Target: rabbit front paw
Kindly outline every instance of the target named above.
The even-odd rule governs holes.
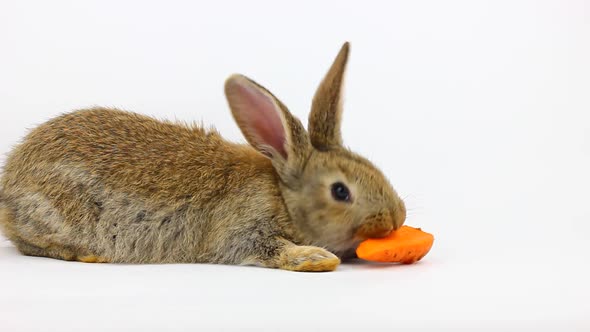
[[[280,256],[280,261],[279,268],[292,271],[311,272],[333,271],[340,263],[340,259],[332,253],[322,248],[313,246],[286,246]]]

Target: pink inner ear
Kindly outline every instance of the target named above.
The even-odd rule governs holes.
[[[237,84],[238,96],[242,96],[241,104],[239,108],[239,115],[242,123],[246,124],[254,139],[259,143],[271,146],[285,158],[287,158],[287,153],[285,149],[285,130],[279,115],[280,110],[276,104],[268,96],[249,84]]]

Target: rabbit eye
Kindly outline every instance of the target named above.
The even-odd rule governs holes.
[[[332,195],[335,200],[345,202],[349,202],[350,200],[350,192],[348,188],[344,184],[340,182],[335,182],[331,187],[331,191]]]

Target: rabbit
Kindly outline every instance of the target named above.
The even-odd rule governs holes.
[[[332,271],[346,258],[354,257],[354,249],[364,239],[385,236],[402,225],[406,216],[405,205],[384,175],[372,163],[343,146],[340,127],[342,114],[342,85],[350,47],[348,41],[342,47],[314,96],[307,131],[299,120],[268,90],[245,76],[234,74],[225,81],[225,94],[233,117],[249,144],[240,144],[227,141],[214,129],[205,129],[201,126],[164,121],[118,109],[90,108],[61,115],[35,128],[9,153],[0,181],[0,227],[22,254],[91,263],[208,263],[257,266],[295,271]]]

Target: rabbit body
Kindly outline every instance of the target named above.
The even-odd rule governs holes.
[[[335,269],[341,258],[348,256],[360,241],[368,237],[383,236],[402,224],[406,216],[403,203],[384,177],[371,163],[342,147],[339,130],[340,112],[340,87],[348,53],[346,43],[314,97],[308,133],[279,100],[258,84],[242,76],[234,75],[226,81],[226,93],[232,114],[251,145],[237,144],[224,140],[216,131],[194,126],[163,121],[117,109],[95,108],[65,114],[36,127],[9,155],[0,182],[0,227],[23,254],[87,262],[153,263],[195,263],[248,264],[299,271],[327,271]]]
[[[251,248],[258,245],[266,251],[274,250],[266,238],[290,235],[285,209],[280,200],[271,199],[279,195],[276,176],[270,161],[250,147],[226,142],[217,132],[176,124],[163,122],[128,112],[99,108],[74,112],[54,119],[34,129],[8,159],[2,183],[4,200],[3,219],[10,220],[6,226],[9,236],[24,253],[66,259],[103,259],[112,262],[150,263],[187,262],[242,263],[264,252],[254,252]]]

